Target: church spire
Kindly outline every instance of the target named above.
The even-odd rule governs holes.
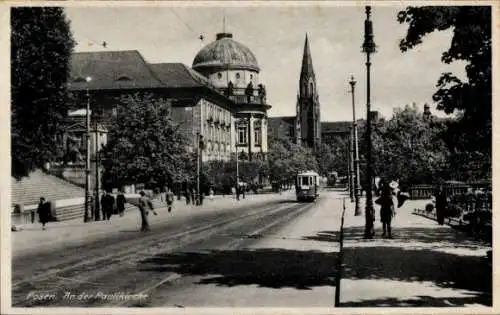
[[[307,32],[306,35],[303,56],[301,73],[300,77],[301,81],[303,79],[315,78],[315,76],[312,63],[312,59],[309,46],[308,37]]]

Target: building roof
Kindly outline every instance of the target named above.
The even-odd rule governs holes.
[[[164,85],[167,88],[190,88],[210,86],[209,80],[194,70],[191,69],[187,66],[181,63],[158,63],[156,64],[149,64],[150,69],[154,72]]]
[[[321,132],[324,133],[341,133],[350,132],[350,128],[352,127],[352,121],[338,121],[336,122],[321,122]]]
[[[294,124],[296,117],[294,116],[278,116],[274,117],[268,117],[267,119],[269,123],[279,123]]]
[[[192,68],[199,71],[202,69],[219,68],[250,70],[258,72],[260,71],[256,57],[248,47],[232,39],[232,34],[228,33],[219,33],[216,40],[210,43],[204,47],[198,52],[193,61]]]
[[[139,52],[134,49],[129,51],[113,51],[91,52],[83,52],[73,53],[71,57],[71,78],[69,84],[71,90],[89,90],[128,89],[160,88],[164,85],[151,70],[147,63]],[[92,78],[90,82],[84,80],[88,77]]]

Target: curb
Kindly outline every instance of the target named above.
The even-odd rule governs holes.
[[[335,298],[335,302],[334,307],[340,307],[340,288],[342,275],[343,259],[344,252],[343,247],[343,235],[345,211],[346,209],[345,202],[345,198],[343,198],[343,209],[341,219],[340,231],[339,244],[340,244],[339,251],[339,256],[337,268],[338,268],[337,272],[336,283]]]

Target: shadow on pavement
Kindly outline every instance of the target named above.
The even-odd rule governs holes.
[[[215,250],[197,253],[160,254],[139,262],[138,270],[152,272],[172,272],[187,275],[207,276],[198,282],[198,284],[216,284],[220,286],[257,285],[261,287],[274,288],[290,287],[307,291],[316,286],[335,286],[337,253],[331,253],[316,251],[303,251],[280,249],[244,249],[246,250],[223,251]]]
[[[486,296],[482,294],[473,294],[469,296],[459,297],[442,297],[436,298],[436,297],[420,295],[410,299],[386,298],[342,303],[339,307],[372,307],[376,306],[381,307],[456,307],[476,304],[491,305],[491,296]]]
[[[454,231],[450,232],[449,227],[409,228],[396,228],[394,232],[394,240],[385,240],[376,236],[374,240],[363,241],[364,227],[353,227],[344,229],[344,237],[349,243],[344,249],[344,264],[342,278],[355,280],[368,279],[392,280],[408,282],[420,282],[427,281],[435,283],[438,287],[459,289],[473,291],[474,297],[466,298],[451,297],[447,299],[433,299],[429,297],[423,296],[416,300],[400,301],[396,299],[380,300],[346,303],[342,306],[383,306],[391,303],[396,306],[406,302],[412,306],[447,306],[477,303],[492,306],[492,267],[486,258],[486,251],[483,256],[459,255],[460,249],[468,251],[484,250],[484,244],[473,240],[467,240],[461,234]],[[320,231],[316,235],[303,237],[304,240],[310,240],[330,242],[339,242],[339,232],[329,231]]]

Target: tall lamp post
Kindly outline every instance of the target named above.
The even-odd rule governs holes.
[[[90,221],[89,215],[90,193],[91,195],[90,188],[91,177],[90,160],[90,136],[91,138],[90,129],[90,101],[89,82],[93,79],[90,77],[86,77],[87,86],[86,93],[87,98],[86,113],[86,166],[85,171],[86,175],[85,186],[85,195],[84,218],[84,222]]]
[[[197,139],[198,143],[197,148],[197,204],[201,206],[201,199],[200,182],[200,178],[202,163],[202,154],[204,147],[203,135],[201,135],[198,131],[197,135]]]
[[[366,133],[367,151],[366,188],[366,201],[365,216],[366,220],[365,227],[365,232],[364,239],[372,239],[374,234],[374,211],[372,191],[372,178],[373,174],[372,155],[371,125],[370,82],[370,68],[371,64],[369,55],[376,52],[376,46],[373,39],[373,30],[372,21],[370,20],[371,10],[371,6],[366,6],[365,9],[366,17],[364,25],[364,41],[362,46],[362,50],[366,55],[367,86],[367,90],[366,94],[367,100],[367,120]]]
[[[359,161],[358,133],[357,132],[357,121],[355,107],[355,86],[356,82],[353,76],[351,76],[351,80],[348,82],[351,86],[352,103],[353,115],[353,145],[352,149],[354,152],[354,164],[353,171],[355,179],[354,184],[355,210],[355,216],[361,215],[361,211],[359,205],[360,180]]]

